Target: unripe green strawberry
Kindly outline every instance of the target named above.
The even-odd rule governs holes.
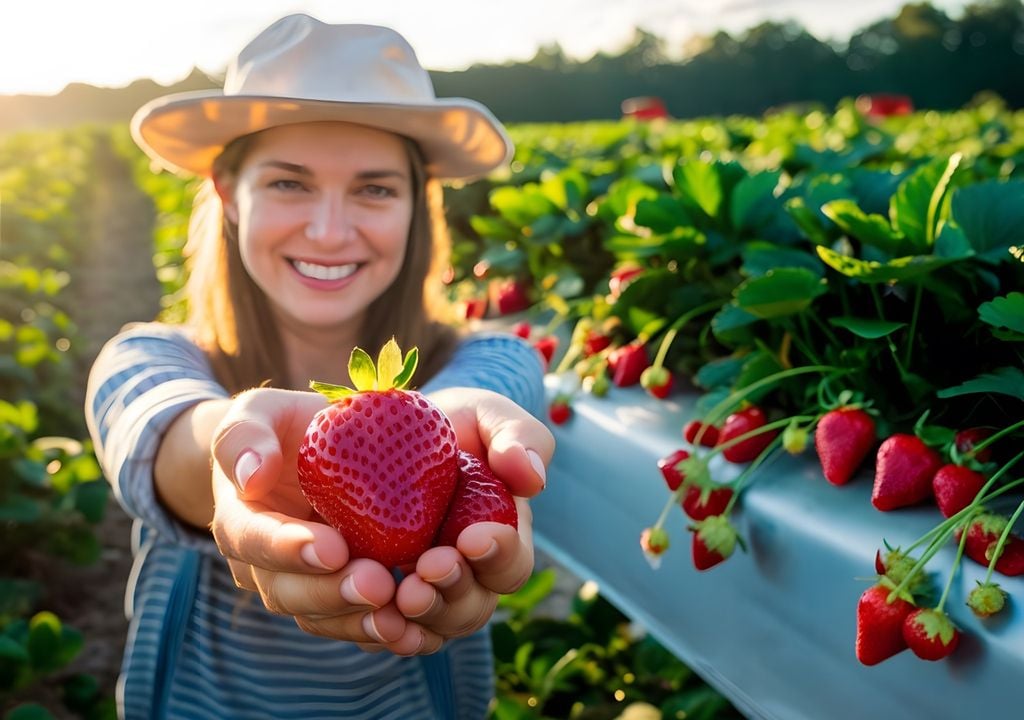
[[[414,348],[404,359],[393,339],[382,348],[376,368],[366,352],[356,347],[348,367],[355,389],[315,382],[310,385],[333,402],[313,417],[298,452],[297,472],[300,488],[315,511],[344,536],[351,556],[371,558],[390,568],[411,564],[430,546],[443,521],[456,484],[458,471],[456,435],[450,421],[438,407],[418,392],[406,390],[416,366],[418,354]]]
[[[640,382],[642,387],[655,398],[662,399],[666,398],[671,391],[674,382],[672,374],[668,370],[663,367],[658,367],[652,366],[645,369],[640,376]]]
[[[653,568],[657,569],[660,565],[662,555],[666,552],[669,547],[669,537],[666,531],[660,526],[653,526],[645,529],[641,534],[640,543],[646,559]]]
[[[999,585],[994,583],[977,581],[977,585],[968,595],[966,603],[976,616],[984,618],[1000,612],[1005,607],[1006,593]]]

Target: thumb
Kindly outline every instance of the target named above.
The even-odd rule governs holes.
[[[530,498],[543,490],[546,484],[546,468],[554,452],[555,442],[550,430],[542,423],[509,399],[494,394],[477,406],[478,433],[486,448],[488,466],[506,483],[513,495]]]
[[[273,389],[254,389],[238,395],[214,434],[212,457],[224,476],[233,480],[242,498],[248,501],[258,501],[274,490],[282,473],[283,457],[282,446],[296,449],[308,424],[317,411],[324,407],[325,401],[319,394]]]
[[[219,467],[224,476],[234,481],[241,496],[248,501],[260,500],[275,488],[282,464],[282,455],[280,441],[271,426],[257,419],[243,419],[227,417],[215,436],[212,452],[213,460]]]

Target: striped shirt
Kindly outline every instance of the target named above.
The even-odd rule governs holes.
[[[490,639],[486,628],[469,637],[452,640],[436,655],[404,659],[386,652],[366,653],[353,644],[307,634],[291,618],[268,613],[256,595],[236,588],[227,565],[210,536],[179,522],[157,501],[153,479],[154,460],[163,433],[181,412],[197,402],[229,396],[214,378],[207,359],[180,327],[152,323],[135,325],[107,343],[94,364],[87,389],[86,415],[97,456],[121,506],[135,519],[134,564],[126,595],[129,634],[117,693],[120,716],[129,720],[185,719],[208,720],[308,720],[334,718],[414,720],[483,719],[494,691]],[[445,368],[421,388],[424,393],[458,385],[490,389],[508,397],[539,417],[543,404],[542,368],[537,352],[514,336],[494,333],[464,339]]]

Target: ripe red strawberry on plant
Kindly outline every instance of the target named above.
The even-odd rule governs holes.
[[[316,414],[307,429],[298,454],[297,471],[300,488],[315,511],[344,536],[352,557],[368,557],[388,567],[400,567],[414,562],[430,546],[445,517],[458,477],[456,436],[453,427],[442,411],[422,394],[406,389],[417,364],[418,352],[413,349],[403,358],[393,339],[382,348],[376,366],[364,350],[353,349],[348,370],[355,389],[312,381],[311,387],[325,395],[332,403]]]
[[[531,304],[525,284],[514,277],[491,280],[489,287],[491,298],[499,315],[506,315],[526,310]]]
[[[978,427],[974,427],[958,431],[954,438],[954,444],[958,452],[962,455],[971,451],[984,440],[991,436],[992,432],[989,428]],[[988,462],[991,457],[992,452],[991,447],[987,447],[974,455],[975,459],[980,463]]]
[[[557,425],[561,425],[568,421],[572,415],[571,403],[569,397],[564,395],[557,395],[550,404],[548,413],[550,421]]]
[[[459,450],[458,455],[458,480],[444,521],[437,535],[435,545],[455,546],[460,533],[468,526],[480,522],[498,522],[518,528],[518,514],[513,497],[505,484],[497,478],[486,464],[472,454]]]
[[[610,346],[612,341],[612,337],[594,329],[588,331],[584,340],[583,347],[584,356],[589,357],[595,355]]]
[[[739,540],[738,533],[725,516],[719,515],[705,518],[692,524],[689,528],[692,533],[692,543],[691,547],[693,564],[697,570],[704,571],[721,563],[732,555]]]
[[[942,463],[940,455],[915,435],[897,433],[886,439],[879,448],[876,457],[875,475],[871,502],[878,510],[887,511],[921,502],[932,494],[932,479]]]
[[[698,420],[692,420],[685,425],[683,429],[683,435],[687,442],[694,444],[699,440],[699,444],[706,447],[713,447],[718,444],[719,436],[719,428],[711,424],[703,423]]]
[[[618,298],[629,283],[643,272],[643,268],[635,266],[624,266],[616,269],[612,272],[609,281],[609,290],[613,300]]]
[[[767,419],[762,409],[755,405],[751,405],[743,409],[730,414],[726,419],[719,433],[718,445],[723,445],[736,438],[762,427],[767,424]],[[722,453],[726,460],[735,463],[742,463],[751,461],[761,454],[764,449],[768,447],[778,434],[775,429],[757,434],[723,449]]]
[[[960,633],[944,611],[931,608],[919,608],[912,611],[904,620],[902,630],[904,640],[915,655],[922,659],[934,661],[947,657],[957,648],[960,638]]]
[[[540,354],[546,367],[550,364],[558,345],[558,338],[553,335],[546,335],[533,342],[533,346]]]
[[[999,539],[1008,522],[1007,518],[991,513],[985,513],[973,519],[969,527],[964,549],[964,553],[973,560],[981,565],[988,566]],[[1024,574],[1024,539],[1012,532],[1007,538],[999,557],[996,561],[994,569],[1004,575],[1013,576]],[[958,540],[962,532],[959,528],[955,534]]]
[[[690,453],[683,449],[679,449],[659,459],[657,465],[663,476],[670,491],[674,491],[678,489],[685,479],[685,473],[679,468],[679,464],[690,457]]]
[[[619,387],[628,387],[638,383],[643,372],[648,367],[649,363],[646,351],[641,344],[635,342],[617,348],[609,353],[608,360],[608,366],[612,376],[613,383]]]
[[[908,647],[903,634],[903,625],[906,617],[915,609],[908,594],[901,594],[889,602],[888,598],[895,585],[884,577],[880,582],[863,592],[859,600],[856,612],[856,633],[855,650],[857,659],[863,664],[870,666],[875,665],[895,655]]]
[[[970,504],[975,498],[986,482],[985,477],[980,473],[962,465],[948,464],[939,468],[932,479],[932,487],[937,506],[944,517],[949,518]]]
[[[681,504],[685,513],[693,520],[702,520],[712,516],[723,514],[733,496],[734,492],[731,487],[724,485],[713,487],[691,484],[686,488]]]
[[[876,425],[870,415],[861,408],[853,407],[841,407],[830,411],[821,417],[815,430],[814,439],[815,445],[825,478],[830,483],[838,486],[847,483],[870,452],[876,440]]]

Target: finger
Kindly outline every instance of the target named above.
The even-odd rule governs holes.
[[[381,645],[390,650],[395,643],[408,637],[407,624],[404,618],[392,604],[370,612],[359,612],[329,617],[309,616],[296,616],[295,621],[301,629],[311,634],[363,644]],[[408,639],[403,647],[408,646]]]
[[[236,586],[240,589],[251,591],[257,591],[257,585],[252,573],[253,567],[252,565],[228,558],[227,561],[233,577]]]
[[[328,575],[316,575],[304,573],[281,573],[255,569],[253,576],[264,603],[269,610],[278,614],[327,617],[367,611],[387,605],[394,597],[395,581],[386,568],[375,561],[364,559],[356,559],[350,563],[339,573]]]
[[[406,629],[402,636],[396,641],[384,644],[385,648],[397,655],[404,656],[409,656],[433,654],[442,648],[444,643],[444,637],[429,629],[411,622],[406,624]]]
[[[553,436],[546,426],[509,399],[492,392],[476,390],[473,395],[478,399],[472,404],[450,400],[456,395],[439,393],[438,398],[443,406],[455,403],[452,419],[458,433],[460,447],[482,457],[485,448],[487,464],[509,488],[514,496],[532,497],[542,490],[546,483],[546,467],[553,455],[555,444]]]
[[[417,572],[404,578],[396,594],[396,605],[405,616],[423,627],[446,637],[460,637],[473,633],[484,625],[493,613],[497,604],[497,595],[477,582],[461,554],[453,547],[437,547],[423,554],[417,564]]]
[[[504,524],[489,522],[473,524],[464,529],[457,540],[457,547],[467,560],[477,582],[496,593],[503,594],[514,592],[526,582],[533,570],[534,558],[532,535],[532,515],[528,502],[521,498],[515,498],[518,514],[518,530]]]
[[[276,572],[306,572],[327,573],[337,571],[350,560],[347,545],[338,532],[329,526],[316,522],[301,520],[279,513],[266,510],[258,503],[248,503],[239,498],[233,484],[223,481],[214,481],[215,511],[211,529],[218,548],[225,557]]]

